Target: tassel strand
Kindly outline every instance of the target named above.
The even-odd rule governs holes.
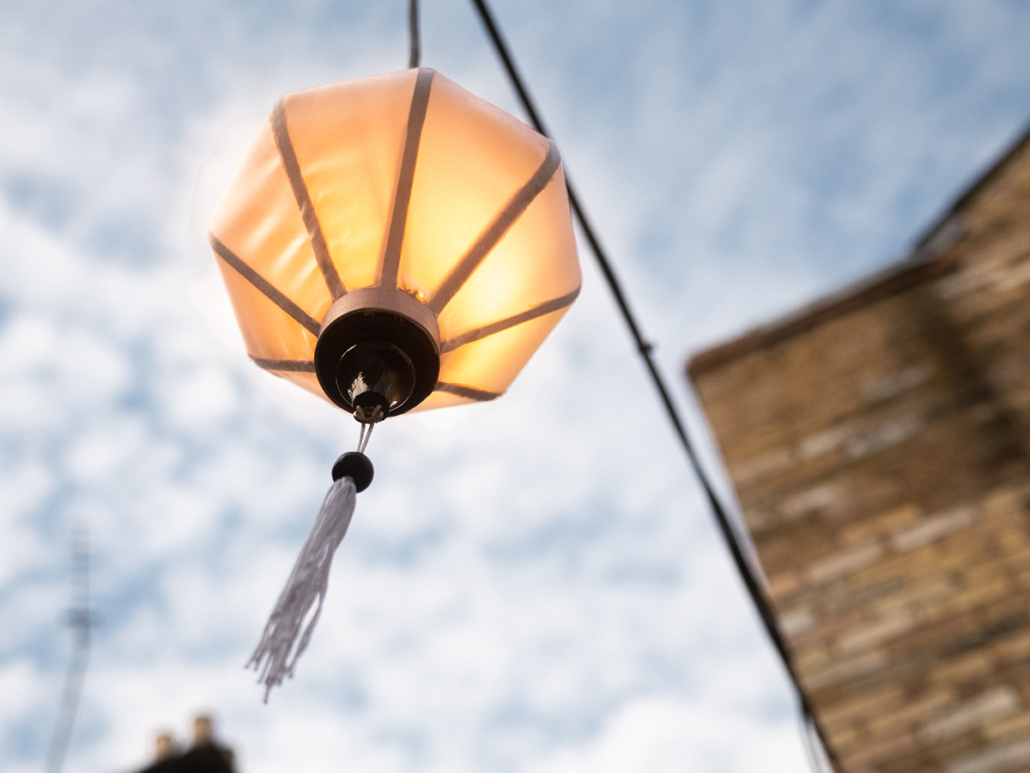
[[[292,678],[297,661],[307,647],[322,610],[334,553],[345,535],[354,513],[357,488],[351,476],[343,475],[332,484],[319,511],[317,518],[263,632],[261,640],[247,664],[259,672],[259,682],[265,685],[265,704],[273,687],[281,684],[286,677]],[[311,608],[317,602],[315,611],[297,642],[301,627]]]

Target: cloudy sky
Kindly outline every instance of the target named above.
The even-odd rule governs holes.
[[[260,372],[246,360],[204,236],[207,215],[257,127],[281,92],[406,67],[406,1],[1,0],[0,16],[0,770],[41,771],[71,650],[69,544],[76,524],[90,529],[99,626],[66,771],[129,771],[146,763],[153,732],[167,727],[183,737],[192,711],[213,710],[245,773],[288,771],[790,772],[806,770],[793,696],[757,622],[588,251],[583,295],[505,397],[493,403],[404,417],[378,428],[368,450],[378,469],[337,557],[322,622],[296,676],[265,705],[246,662],[325,492],[333,459],[356,444],[357,424],[328,405]],[[1020,0],[690,1],[497,0],[495,10],[694,432],[709,443],[681,372],[685,356],[900,258],[921,230],[1021,132],[1030,118],[1030,9]],[[423,63],[515,114],[520,112],[468,2],[424,0]]]

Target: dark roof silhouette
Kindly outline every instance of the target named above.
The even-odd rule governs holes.
[[[232,750],[212,743],[205,743],[193,747],[184,753],[174,755],[158,761],[143,769],[138,773],[235,773]]]

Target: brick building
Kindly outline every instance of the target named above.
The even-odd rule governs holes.
[[[687,368],[717,441],[768,582],[768,591],[802,683],[846,773],[1002,773],[1030,770],[1030,138],[1029,134],[948,212],[906,261],[879,276],[692,358]]]

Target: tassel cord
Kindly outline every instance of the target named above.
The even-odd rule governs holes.
[[[359,433],[359,439],[357,448],[357,452],[364,453],[375,425],[375,423],[370,421],[371,422],[361,422],[361,427]]]
[[[344,476],[334,482],[327,493],[312,529],[297,559],[285,586],[265,627],[261,640],[246,666],[260,672],[258,681],[265,684],[264,702],[267,703],[272,687],[282,684],[286,677],[292,678],[297,661],[307,648],[323,607],[333,555],[345,535],[354,512],[356,488],[352,477]],[[314,604],[315,609],[301,635],[301,627]]]

